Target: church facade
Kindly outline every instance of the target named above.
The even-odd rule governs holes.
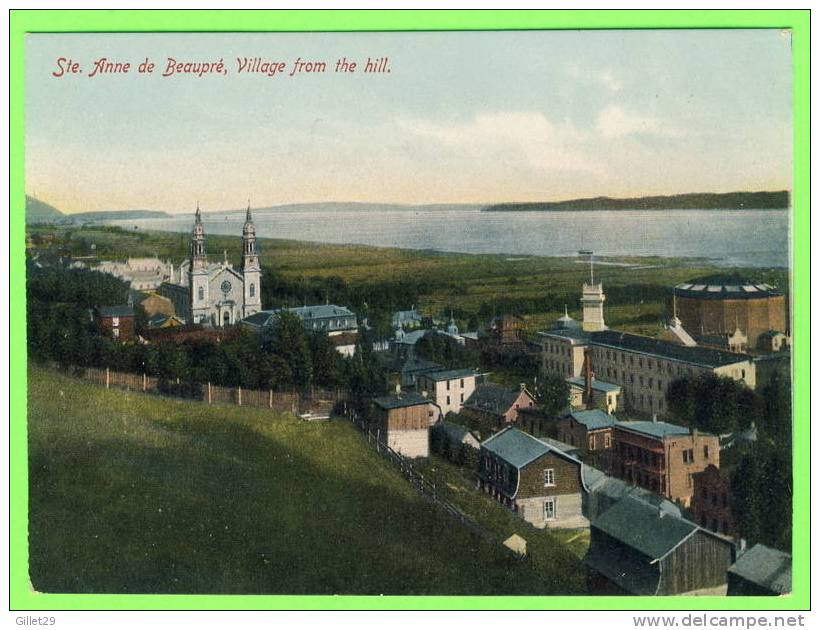
[[[209,262],[206,253],[206,240],[200,210],[197,206],[190,244],[190,258],[181,264],[168,281],[160,286],[159,293],[173,302],[177,316],[183,319],[186,324],[198,324],[208,327],[223,327],[236,324],[241,320],[261,310],[261,269],[258,258],[255,230],[249,205],[242,233],[243,250],[241,267],[237,270],[227,260],[227,254],[221,262]]]

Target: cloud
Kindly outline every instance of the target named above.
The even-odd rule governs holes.
[[[615,92],[620,91],[622,87],[622,84],[619,78],[617,78],[611,69],[604,69],[596,78],[597,82],[601,85]]]
[[[553,122],[542,113],[529,111],[510,111],[478,114],[466,122],[435,122],[427,120],[406,120],[399,122],[402,128],[416,136],[437,142],[472,159],[492,159],[508,161],[519,160],[531,169],[542,172],[569,171],[596,173],[603,173],[603,167],[586,145],[594,139],[593,135],[578,128],[569,121]]]
[[[620,138],[639,134],[656,136],[668,138],[679,138],[685,135],[683,131],[669,122],[657,117],[631,113],[616,105],[609,105],[599,112],[597,119],[596,129],[603,138],[608,139]]]

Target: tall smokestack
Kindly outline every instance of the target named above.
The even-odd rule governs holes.
[[[588,345],[584,350],[584,361],[583,368],[585,388],[584,391],[584,399],[583,401],[588,409],[592,409],[594,406],[592,391],[592,382],[594,378],[594,375],[592,363],[592,353],[591,349]]]

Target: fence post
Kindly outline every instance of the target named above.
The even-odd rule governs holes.
[[[146,373],[143,373],[143,385],[142,389],[144,393],[147,389],[147,377]]]
[[[240,385],[237,389],[238,397],[238,406],[242,406],[242,392],[241,387]]]
[[[110,387],[110,372],[108,367],[106,367],[106,389],[109,389]]]
[[[271,388],[269,391],[269,409],[272,409],[273,405],[273,392]]]
[[[207,401],[209,405],[212,403],[211,383],[212,382],[208,381],[207,386]]]

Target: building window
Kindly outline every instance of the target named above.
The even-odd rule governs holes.
[[[588,449],[589,451],[595,450],[595,440],[593,435],[590,435],[588,439],[589,440]]]
[[[464,379],[461,379],[460,382],[460,387],[463,388],[464,388]]]
[[[554,469],[544,469],[544,486],[555,486],[555,480]]]
[[[450,401],[450,396],[447,396],[446,399],[446,404],[449,405],[450,405],[451,399]]]
[[[112,330],[112,334],[114,339],[118,339],[119,338],[120,330],[119,328],[113,328]]]
[[[119,317],[116,317],[116,316],[112,318],[112,326],[116,328],[117,327],[119,326]]]
[[[464,403],[464,395],[462,392],[460,395],[460,402]]]
[[[251,282],[249,292],[250,297],[255,297],[255,284]]]
[[[549,498],[545,500],[544,507],[544,517],[546,521],[555,520],[556,516],[556,507],[554,498]]]
[[[449,390],[450,390],[450,381],[447,381],[446,384],[446,389]]]
[[[611,435],[607,434],[604,437],[604,447],[607,448],[611,448]]]
[[[703,448],[703,455],[705,459],[708,459],[709,457],[709,450],[708,445],[704,445]]]
[[[204,287],[199,287],[198,290],[198,298],[200,301],[204,300]]]

